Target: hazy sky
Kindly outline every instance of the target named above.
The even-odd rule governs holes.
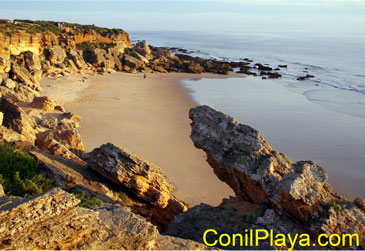
[[[0,18],[12,19],[16,18],[23,19],[64,21],[98,25],[108,27],[116,27],[131,31],[161,30],[210,31],[279,31],[330,32],[338,32],[365,33],[365,0],[238,0],[222,0],[218,1],[198,0],[193,1],[185,0],[176,0],[154,1],[150,0],[118,1],[8,1],[0,0]]]

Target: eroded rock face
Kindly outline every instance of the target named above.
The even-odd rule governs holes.
[[[233,189],[237,197],[244,201],[248,201],[256,203],[266,203],[302,223],[308,231],[315,235],[322,233],[342,233],[359,234],[361,240],[365,233],[365,215],[359,206],[347,201],[339,195],[332,193],[332,189],[327,182],[328,177],[326,171],[311,161],[301,161],[294,164],[284,155],[276,151],[266,142],[258,131],[246,125],[240,124],[230,117],[207,106],[201,106],[190,110],[190,117],[192,121],[192,130],[191,137],[196,147],[204,150],[207,154],[207,160],[218,177]]]
[[[0,55],[0,74],[2,73],[6,73],[10,71],[10,67],[11,67],[9,55],[1,54]]]
[[[150,57],[151,53],[151,50],[146,40],[136,43],[135,48],[134,48],[137,52],[145,57]]]
[[[89,155],[87,162],[91,168],[110,180],[126,189],[142,200],[155,206],[152,211],[152,221],[165,228],[174,217],[180,213],[187,210],[187,205],[173,196],[172,193],[175,188],[170,182],[159,167],[145,160],[133,153],[122,147],[108,143],[92,151]]]
[[[25,139],[33,144],[34,144],[36,130],[35,132],[36,124],[34,119],[27,115],[17,104],[10,102],[5,98],[1,98],[0,106],[0,110],[4,115],[3,122],[3,126],[12,130],[24,136]]]
[[[36,97],[34,98],[32,103],[31,104],[32,107],[35,108],[43,110],[45,112],[50,112],[54,111],[56,104],[48,97],[44,96],[42,97]]]
[[[100,173],[100,174],[116,183],[124,186],[134,192],[137,196],[158,206],[164,208],[168,205],[168,202],[171,197],[171,192],[175,189],[162,172],[160,168],[136,155],[122,147],[109,143],[93,150],[90,154],[88,162],[91,168]]]
[[[0,198],[0,249],[77,249],[88,250],[101,249],[105,250],[114,249],[125,249],[129,250],[138,249],[204,249],[204,246],[196,242],[160,235],[157,229],[143,218],[132,213],[128,208],[116,205],[106,204],[93,209],[86,209],[77,207],[79,200],[72,195],[58,188],[56,188],[42,194],[23,199],[19,198],[3,197]]]
[[[53,64],[58,64],[63,63],[66,57],[66,54],[64,50],[59,46],[54,46],[48,50],[47,51],[48,60]]]
[[[81,137],[76,129],[66,129],[64,130],[48,130],[44,132],[40,132],[36,135],[37,139],[36,143],[37,145],[40,149],[54,151],[51,149],[58,150],[53,147],[52,147],[57,141],[59,144],[64,146],[71,151],[75,153],[80,154],[84,152],[84,147],[82,143]]]

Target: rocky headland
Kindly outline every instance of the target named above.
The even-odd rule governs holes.
[[[49,98],[42,96],[39,81],[46,76],[62,77],[74,74],[107,74],[115,71],[138,72],[183,72],[196,73],[209,72],[227,74],[235,68],[242,73],[273,78],[281,76],[271,68],[260,64],[252,65],[249,59],[242,62],[227,62],[197,58],[185,54],[173,53],[167,48],[149,46],[145,40],[133,45],[127,33],[119,29],[110,29],[75,24],[24,20],[0,20],[0,121],[1,159],[5,165],[0,165],[0,249],[207,249],[202,240],[203,232],[210,227],[220,232],[233,232],[248,228],[272,229],[276,233],[307,233],[314,239],[322,233],[331,234],[358,233],[361,241],[359,248],[364,248],[365,202],[359,198],[352,202],[333,192],[327,181],[326,171],[311,161],[292,162],[284,155],[274,150],[255,129],[237,122],[232,118],[209,107],[204,106],[191,109],[192,130],[191,138],[196,146],[206,152],[208,161],[217,176],[232,188],[236,196],[225,199],[218,208],[203,204],[192,208],[174,195],[174,187],[159,167],[125,148],[109,142],[87,153],[78,132],[80,116],[67,111]],[[35,172],[30,174],[25,170],[12,173],[7,167],[19,168],[28,164]],[[259,249],[275,248],[263,242]],[[24,175],[33,175],[31,180],[20,180]],[[19,194],[15,185],[19,184]]]

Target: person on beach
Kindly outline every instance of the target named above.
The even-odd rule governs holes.
[[[146,79],[147,77],[147,73],[144,73],[144,74],[143,78]]]

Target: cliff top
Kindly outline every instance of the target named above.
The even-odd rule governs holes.
[[[84,25],[73,23],[62,22],[50,21],[42,21],[22,20],[18,19],[12,20],[0,19],[0,31],[5,33],[6,35],[10,36],[18,31],[25,31],[26,33],[33,34],[40,33],[51,32],[57,35],[61,33],[68,32],[72,32],[76,33],[81,32],[88,32],[95,31],[104,36],[117,35],[121,33],[123,34],[126,32],[123,30],[114,28],[112,29],[100,27],[93,25]]]

